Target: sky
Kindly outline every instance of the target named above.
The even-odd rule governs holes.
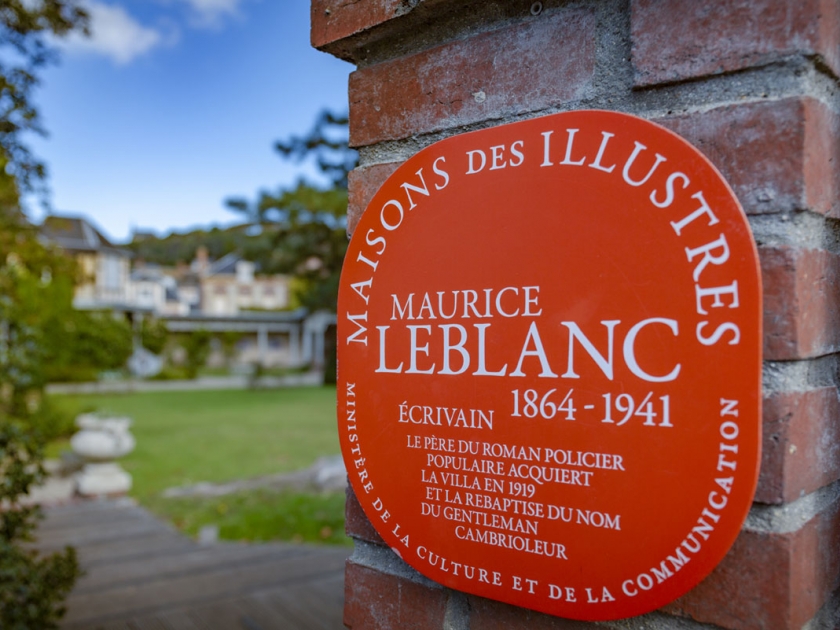
[[[224,206],[226,197],[256,198],[258,191],[292,184],[302,175],[314,175],[313,167],[284,161],[272,148],[275,141],[308,131],[323,108],[346,112],[347,78],[353,66],[309,47],[309,0],[85,0],[91,18],[92,38],[75,37],[59,43],[62,62],[42,72],[42,83],[34,96],[49,137],[28,139],[31,149],[48,165],[51,212],[87,216],[116,242],[126,242],[135,229],[163,234],[211,224],[224,225],[237,222],[237,215]],[[31,219],[40,221],[45,213],[37,199],[26,199]]]

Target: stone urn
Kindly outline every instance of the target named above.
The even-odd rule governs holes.
[[[135,438],[128,432],[132,421],[129,417],[105,417],[94,414],[82,414],[76,418],[76,424],[80,430],[71,439],[71,449],[85,460],[85,465],[76,476],[76,491],[83,496],[92,496],[124,494],[131,488],[132,478],[115,460],[131,452],[135,447]]]

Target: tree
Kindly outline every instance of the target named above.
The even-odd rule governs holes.
[[[44,437],[40,420],[47,411],[42,401],[46,362],[45,321],[59,309],[71,310],[73,266],[71,261],[46,248],[37,240],[35,230],[19,210],[16,181],[3,169],[0,161],[0,480],[0,566],[0,628],[54,628],[63,611],[61,604],[80,571],[73,549],[43,557],[21,545],[30,540],[41,512],[36,506],[22,506],[18,500],[45,476],[42,465]]]
[[[128,248],[135,254],[136,258],[148,263],[170,266],[189,262],[194,258],[199,247],[206,247],[211,258],[218,259],[232,252],[250,253],[251,249],[260,254],[270,249],[271,245],[270,240],[266,234],[249,234],[249,225],[240,225],[223,228],[215,227],[208,229],[199,229],[181,233],[174,232],[162,237],[154,235],[135,235]]]
[[[109,315],[74,310],[72,304],[77,268],[72,259],[40,242],[36,229],[20,210],[16,181],[3,167],[0,159],[0,409],[17,418],[29,418],[46,381],[95,376],[99,370],[121,368],[132,352],[132,332],[127,322],[116,320]]]
[[[0,480],[0,628],[54,628],[63,611],[61,604],[80,572],[73,549],[43,557],[21,544],[30,541],[41,511],[35,506],[21,506],[19,498],[27,494],[31,486],[43,478],[43,438],[33,426],[42,404],[41,397],[45,375],[44,322],[51,312],[71,303],[74,268],[72,262],[43,246],[20,208],[19,193],[41,186],[46,168],[31,155],[22,138],[26,132],[43,132],[32,97],[39,69],[57,58],[46,37],[87,29],[87,18],[77,0],[0,0]]]
[[[312,310],[325,309],[335,311],[341,266],[347,248],[346,221],[348,172],[357,164],[357,153],[348,147],[347,132],[348,118],[326,111],[320,114],[311,130],[305,136],[293,136],[286,141],[277,142],[275,148],[283,158],[299,161],[312,159],[326,180],[324,185],[301,178],[294,186],[281,188],[275,193],[261,191],[255,203],[239,198],[228,199],[226,203],[231,209],[244,215],[249,223],[260,227],[269,236],[270,249],[257,258],[263,261],[263,271],[292,274],[295,278],[295,296],[300,304]]]
[[[39,397],[46,380],[46,366],[49,352],[45,337],[47,322],[68,315],[72,310],[73,281],[76,271],[75,266],[71,260],[44,246],[38,241],[36,229],[26,220],[17,203],[17,189],[14,178],[5,171],[0,160],[0,398],[3,411],[15,417],[26,418],[33,406],[33,397]]]
[[[4,479],[0,487],[0,504],[4,505],[0,513],[0,628],[58,628],[56,622],[64,613],[62,602],[80,573],[75,551],[68,547],[62,552],[41,557],[33,550],[24,548],[20,543],[31,541],[36,522],[40,517],[40,507],[20,504],[19,499],[28,493],[31,486],[44,477],[42,444],[29,432],[18,424],[5,419],[0,425],[0,478]]]
[[[25,192],[38,189],[45,175],[45,166],[34,157],[22,139],[26,132],[44,133],[38,112],[32,100],[32,93],[38,82],[37,72],[48,64],[58,61],[56,51],[48,42],[48,36],[64,36],[74,31],[87,33],[88,17],[81,5],[81,0],[0,0],[0,147],[5,169],[14,179],[18,187]]]
[[[358,164],[358,155],[356,151],[349,148],[347,135],[348,119],[346,115],[339,115],[324,109],[319,115],[313,127],[305,136],[293,136],[285,142],[279,141],[275,143],[275,149],[284,157],[300,160],[313,157],[319,169],[330,181],[333,187],[347,190],[348,174]]]
[[[20,193],[31,191],[43,182],[45,166],[33,157],[22,139],[26,132],[44,133],[31,95],[38,83],[37,72],[46,65],[57,60],[56,50],[48,44],[48,36],[63,36],[73,31],[87,32],[87,15],[77,0],[0,0],[0,297],[0,384],[6,392],[2,397],[6,411],[18,417],[23,413],[22,401],[40,390],[44,382],[44,360],[43,327],[44,317],[55,305],[68,304],[72,297],[73,264],[40,244],[34,227],[28,222],[20,207]]]

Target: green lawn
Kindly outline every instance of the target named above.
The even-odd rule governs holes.
[[[161,392],[112,395],[58,396],[52,398],[58,406],[72,413],[94,410],[129,416],[135,420],[131,430],[137,441],[136,450],[119,461],[134,478],[131,496],[191,534],[204,524],[219,523],[224,538],[319,540],[343,543],[343,496],[299,496],[266,492],[246,493],[218,499],[162,499],[159,494],[167,488],[205,481],[219,482],[289,471],[310,466],[318,456],[340,453],[335,418],[335,388],[310,388],[272,390]],[[54,453],[62,444],[53,444],[50,450]]]
[[[212,498],[150,499],[146,506],[171,522],[179,529],[192,536],[197,535],[202,526],[217,525],[221,539],[256,541],[283,540],[314,543],[350,545],[351,541],[344,533],[344,507],[345,497],[343,492],[312,494],[255,490]]]
[[[216,482],[293,470],[308,466],[319,456],[340,453],[335,418],[335,389],[326,387],[270,390],[231,390],[219,391],[155,392],[115,395],[56,396],[57,405],[75,412],[92,409],[133,417],[134,423],[131,430],[137,441],[137,448],[120,462],[134,477],[133,495],[142,500],[167,488],[205,481]]]

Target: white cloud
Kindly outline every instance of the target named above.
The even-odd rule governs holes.
[[[180,0],[191,7],[195,22],[199,26],[217,26],[221,18],[230,15],[236,15],[242,0]]]
[[[62,42],[70,50],[91,52],[107,56],[118,64],[126,64],[165,42],[162,33],[139,23],[121,7],[102,3],[95,0],[89,0],[84,4],[90,15],[90,24],[91,36],[87,38],[77,35],[73,35]]]

